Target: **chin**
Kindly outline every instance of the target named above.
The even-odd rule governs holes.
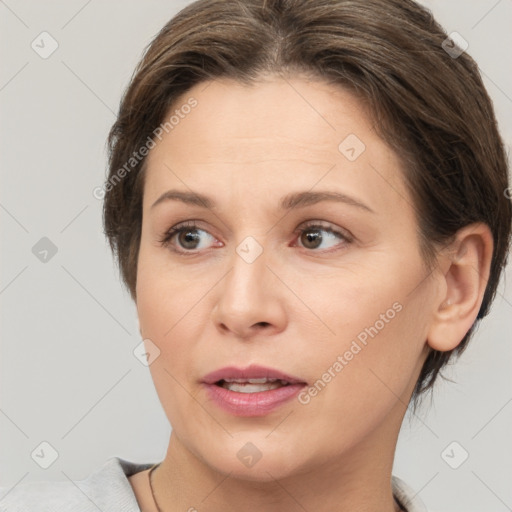
[[[232,458],[229,460],[218,461],[213,468],[220,473],[227,475],[238,480],[254,482],[266,483],[284,479],[298,473],[283,456],[281,459],[278,454],[274,454],[269,458],[261,459],[251,467],[246,467],[238,462],[234,462]]]
[[[304,450],[297,449],[297,445],[290,441],[286,444],[276,438],[276,443],[269,442],[265,437],[269,432],[259,434],[245,435],[232,439],[229,443],[217,445],[216,450],[212,451],[211,444],[204,452],[197,452],[201,460],[214,470],[224,475],[228,475],[232,478],[254,482],[271,482],[301,473],[307,472],[306,466],[307,462]]]

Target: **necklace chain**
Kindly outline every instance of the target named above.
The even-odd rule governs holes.
[[[161,464],[159,463],[152,466],[148,474],[150,488],[154,503],[158,511],[158,512],[162,512],[157,502],[155,494],[153,489],[152,482],[152,474],[155,469]],[[395,502],[398,506],[400,511],[402,511],[407,510],[403,507],[402,503],[395,498]]]
[[[158,511],[158,512],[162,512],[156,500],[156,497],[153,489],[152,482],[152,472],[161,464],[159,463],[153,466],[150,470],[148,474],[150,488],[154,503]]]

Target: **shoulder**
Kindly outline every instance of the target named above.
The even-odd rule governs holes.
[[[393,493],[395,497],[404,509],[408,512],[427,512],[426,507],[420,499],[417,493],[402,480],[394,475],[392,481]]]
[[[16,484],[12,487],[0,487],[0,512],[62,512],[72,510],[76,512],[96,512],[100,510],[115,510],[119,512],[140,512],[136,498],[128,479],[131,475],[149,468],[152,464],[141,464],[132,462],[116,457],[111,457],[99,468],[94,471],[85,479],[77,481],[68,480],[64,481],[41,481]]]

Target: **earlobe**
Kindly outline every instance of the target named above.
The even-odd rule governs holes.
[[[440,351],[450,351],[457,347],[476,320],[483,298],[489,277],[493,248],[493,239],[489,227],[482,223],[475,223],[459,230],[447,253],[440,256],[442,263],[440,267],[448,270],[441,272],[443,295],[437,300],[427,339],[428,345],[433,349]]]

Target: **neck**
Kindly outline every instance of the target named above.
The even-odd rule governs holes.
[[[392,495],[391,476],[394,455],[400,422],[373,432],[371,437],[364,439],[348,453],[310,466],[306,469],[278,480],[269,475],[263,480],[251,480],[222,473],[198,458],[186,448],[173,431],[166,456],[153,475],[153,486],[157,504],[162,512],[194,511],[206,509],[210,512],[239,511],[241,503],[245,512],[280,512],[284,509],[290,512],[309,510],[320,512],[351,512],[355,510],[362,512],[397,512],[399,508]]]

